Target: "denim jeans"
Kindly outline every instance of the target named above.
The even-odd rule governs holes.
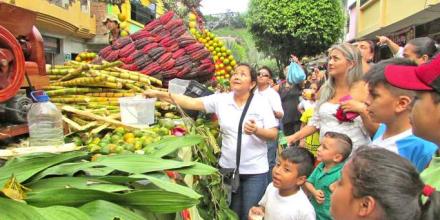
[[[251,175],[240,174],[240,184],[238,192],[232,194],[231,209],[239,215],[240,220],[247,220],[249,211],[252,206],[256,206],[263,196],[267,186],[267,177],[268,173],[261,174],[249,174]]]
[[[278,142],[277,140],[274,141],[270,140],[272,141],[267,141],[268,153],[269,172],[268,171],[267,181],[268,185],[271,181],[272,183],[272,170],[276,163],[277,154]]]

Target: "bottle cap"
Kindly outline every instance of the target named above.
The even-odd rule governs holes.
[[[31,97],[32,97],[34,101],[39,102],[45,102],[49,101],[49,97],[44,91],[40,90],[36,91],[31,92]]]

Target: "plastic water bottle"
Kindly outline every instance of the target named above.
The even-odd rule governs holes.
[[[28,124],[30,137],[29,144],[31,147],[46,146],[62,146],[64,143],[64,138],[62,116],[61,112],[57,108],[54,104],[50,102],[47,94],[42,91],[35,91],[30,93],[35,102],[32,105],[27,115]]]

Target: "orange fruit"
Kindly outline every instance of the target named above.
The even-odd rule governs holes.
[[[124,13],[119,13],[118,16],[119,21],[123,22],[127,20],[127,15]]]

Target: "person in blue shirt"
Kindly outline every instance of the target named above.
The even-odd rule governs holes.
[[[409,116],[411,111],[412,105],[415,95],[414,91],[398,88],[388,83],[384,74],[388,65],[393,64],[412,66],[416,64],[406,59],[390,59],[378,63],[367,72],[364,78],[367,81],[369,89],[369,97],[366,103],[371,120],[380,124],[373,138],[371,146],[384,148],[394,152],[407,159],[416,167],[419,172],[426,168],[431,160],[437,148],[435,144],[418,137],[413,134]]]

